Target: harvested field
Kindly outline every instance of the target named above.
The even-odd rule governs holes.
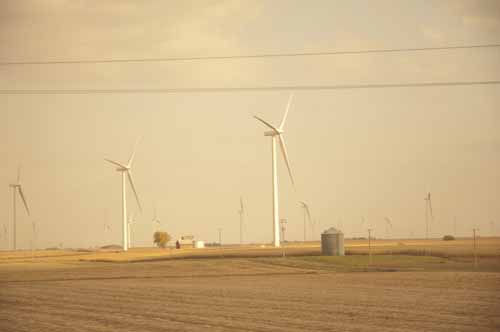
[[[369,261],[364,241],[348,241],[348,248],[354,255],[339,257],[319,256],[319,243],[290,244],[284,249],[258,246],[171,250],[138,248],[125,253],[103,250],[92,252],[68,250],[44,251],[25,251],[0,253],[0,331],[152,331],[165,330],[188,331],[470,331],[498,331],[500,327],[500,257],[497,253],[500,243],[499,239],[482,240],[483,250],[477,269],[472,263],[471,240],[443,241],[404,241],[404,246],[417,250],[430,247],[447,255],[383,255],[388,252],[396,252],[394,243],[401,247],[401,241],[375,241],[374,250],[377,254]],[[281,257],[284,251],[288,257]]]
[[[354,331],[496,331],[500,326],[500,273],[432,270],[431,265],[440,265],[441,258],[425,257],[401,257],[391,271],[399,272],[350,272],[363,265],[364,256],[350,256],[342,269],[333,262],[343,257],[324,258],[318,257],[182,260],[137,263],[51,262],[1,264],[0,269],[0,331],[151,331],[166,330],[189,331],[317,331],[331,330]],[[401,272],[414,259],[413,266],[418,265],[429,271]],[[382,263],[378,267],[389,266]]]

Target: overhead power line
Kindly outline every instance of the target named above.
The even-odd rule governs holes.
[[[496,85],[500,84],[500,80],[490,80],[488,81],[460,81],[438,82],[406,83],[384,84],[366,84],[344,85],[313,85],[269,86],[228,87],[222,87],[206,88],[202,87],[196,88],[142,88],[120,89],[26,89],[0,90],[0,94],[20,95],[41,94],[120,94],[163,93],[202,93],[225,92],[240,92],[263,91],[297,91],[320,90],[336,90],[359,89],[401,88],[453,86],[475,86]]]
[[[467,49],[490,48],[500,47],[500,44],[478,44],[476,45],[462,45],[454,46],[432,47],[410,48],[376,49],[337,51],[309,52],[283,53],[264,53],[258,54],[236,55],[204,56],[180,57],[137,58],[115,59],[73,60],[32,61],[6,61],[0,62],[0,66],[33,65],[46,65],[69,64],[94,64],[117,63],[136,63],[159,62],[199,61],[208,60],[254,59],[263,58],[294,57],[317,56],[339,55],[360,54],[374,54],[428,51],[452,50]]]

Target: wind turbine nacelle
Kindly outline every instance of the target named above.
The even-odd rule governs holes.
[[[272,130],[270,131],[268,131],[264,132],[264,136],[276,136],[279,134]],[[280,133],[282,133],[281,131]]]

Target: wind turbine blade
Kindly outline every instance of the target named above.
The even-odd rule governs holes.
[[[286,121],[289,110],[293,97],[293,93],[291,93],[289,97],[285,113],[283,118],[280,124],[279,129],[282,130]]]
[[[121,168],[127,168],[126,166],[122,164],[106,158],[104,158],[104,160]]]
[[[258,120],[274,131],[278,134],[279,134],[279,133],[278,129],[269,123],[257,116],[254,116],[254,118]]]
[[[133,151],[128,161],[127,166],[130,167],[132,163],[136,153],[136,149],[138,144],[140,140],[140,138],[138,138],[135,143],[134,146]]]
[[[132,174],[130,170],[127,171],[127,177],[128,175],[129,182],[134,193],[138,206],[140,211],[142,212],[142,207],[140,203],[139,197],[135,188],[132,177]]]
[[[22,188],[20,185],[18,188],[19,194],[22,199],[24,205],[28,215],[30,215],[30,213],[28,205],[22,190]]]
[[[278,137],[280,144],[282,153],[285,160],[290,178],[293,186],[295,187],[295,184],[291,169],[287,152],[286,145],[282,136],[283,135],[278,135]]]

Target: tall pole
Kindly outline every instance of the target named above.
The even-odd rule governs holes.
[[[474,261],[474,267],[476,268],[478,267],[477,250],[477,243],[476,236],[476,232],[479,229],[473,228],[473,243]]]
[[[274,247],[280,247],[279,222],[279,215],[278,192],[278,183],[277,174],[276,141],[276,137],[274,134],[272,137],[272,170],[273,192],[273,241]]]
[[[122,175],[122,223],[123,221],[122,228],[122,233],[123,251],[127,251],[128,249],[128,243],[127,220],[127,216],[126,195],[126,178],[125,171],[121,171]]]
[[[17,188],[14,186],[12,186],[13,202],[13,250],[17,250],[16,227],[17,222],[16,221],[17,217],[16,212],[16,192]]]
[[[368,229],[368,238],[369,254],[369,262],[370,266],[372,264],[372,260],[371,245],[371,233],[372,229]]]
[[[222,228],[218,228],[219,240],[219,245],[222,246]]]

